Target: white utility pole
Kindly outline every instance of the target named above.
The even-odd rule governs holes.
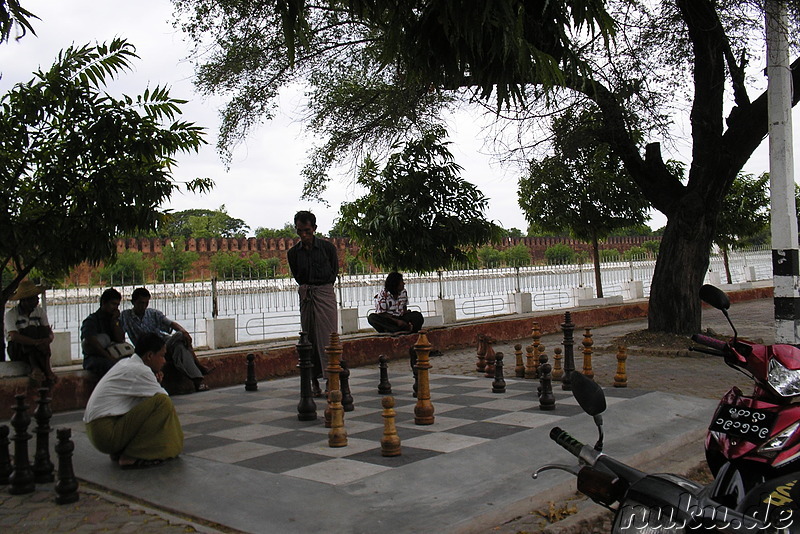
[[[792,86],[787,38],[788,19],[785,3],[779,0],[766,0],[766,24],[770,171],[771,205],[771,233],[773,254],[774,308],[777,343],[800,343],[800,258],[798,252],[798,239],[793,161],[791,108]]]

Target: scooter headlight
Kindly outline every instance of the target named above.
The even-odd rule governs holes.
[[[792,397],[800,394],[800,370],[792,370],[788,369],[775,359],[771,359],[769,363],[768,377],[767,379],[770,386],[780,395],[786,397]]]
[[[800,421],[793,424],[759,447],[759,451],[764,452],[768,452],[772,451],[776,452],[782,450],[784,446],[789,439],[793,435],[800,425]]]

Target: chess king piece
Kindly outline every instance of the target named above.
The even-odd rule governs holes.
[[[258,385],[256,380],[255,367],[255,355],[251,353],[246,355],[247,367],[247,374],[245,384],[245,391],[258,391]]]
[[[6,425],[0,425],[0,485],[5,485],[9,483],[9,477],[12,471],[12,466],[9,451],[9,446],[10,442],[9,437],[9,427]]]
[[[299,359],[298,367],[300,370],[300,400],[297,407],[298,413],[298,419],[301,421],[312,421],[317,419],[316,404],[313,398],[312,387],[312,376],[313,372],[312,353],[313,349],[306,332],[299,332],[300,337],[296,347]]]
[[[338,332],[331,332],[329,340],[329,345],[324,348],[328,356],[328,365],[326,369],[328,376],[328,391],[329,393],[335,390],[341,392],[341,386],[340,377],[342,370],[340,363],[343,350]],[[332,428],[332,402],[328,394],[328,399],[327,406],[324,413],[325,419],[325,428]]]
[[[552,372],[552,379],[558,381],[562,380],[563,375],[562,362],[563,357],[562,354],[562,349],[558,347],[554,348],[554,353],[553,360],[554,360]]]
[[[591,330],[590,328],[585,328],[584,339],[582,343],[584,347],[583,352],[583,374],[589,378],[593,379],[594,375],[592,364],[592,360],[593,344]]]
[[[485,359],[486,351],[486,340],[484,334],[477,334],[477,354],[476,371],[480,373],[485,373],[486,363]]]
[[[340,363],[342,370],[340,376],[340,381],[342,396],[342,403],[344,412],[350,412],[354,410],[354,403],[349,384],[350,372],[349,368],[343,359]]]
[[[515,377],[520,378],[525,378],[525,367],[523,359],[522,345],[518,343],[514,345],[516,362],[515,369]]]
[[[52,415],[52,411],[49,405],[51,400],[48,396],[49,388],[39,388],[39,397],[34,415],[37,425],[35,430],[36,440],[33,470],[35,481],[37,483],[47,483],[55,481],[54,471],[55,467],[50,458],[49,445],[49,435],[51,431],[49,424]]]
[[[485,359],[486,361],[485,372],[484,376],[488,378],[494,378],[496,354],[494,349],[492,345],[494,343],[494,339],[490,338],[487,335],[486,340],[486,346],[487,344]]]
[[[343,396],[339,389],[329,391],[329,401],[331,417],[331,424],[328,436],[329,447],[335,448],[347,446],[347,433],[344,426],[344,412],[341,401]]]
[[[384,422],[384,432],[381,441],[381,455],[385,457],[392,457],[401,455],[401,443],[396,428],[395,420],[396,412],[394,409],[395,402],[393,397],[389,396],[382,397],[381,405],[383,406],[382,415]]]
[[[72,456],[74,449],[74,444],[71,439],[71,428],[61,428],[57,430],[57,442],[55,449],[58,459],[58,477],[55,486],[56,497],[54,501],[58,504],[68,504],[73,503],[79,500],[78,486],[79,485],[74,473],[72,461]]]
[[[432,347],[427,339],[426,330],[420,330],[417,342],[414,347],[417,357],[416,369],[418,376],[418,382],[417,401],[414,410],[415,417],[414,420],[416,425],[429,425],[434,423],[434,408],[430,399],[430,394],[429,371],[431,367],[429,360],[429,354]]]
[[[27,412],[28,407],[25,403],[25,394],[19,394],[15,396],[16,404],[13,409],[14,413],[11,419],[11,424],[15,431],[13,438],[14,444],[14,463],[12,471],[9,477],[9,493],[13,495],[32,493],[35,489],[35,477],[29,462],[28,449],[28,442],[32,436],[27,431],[31,419]]]
[[[497,352],[495,356],[495,368],[494,379],[492,383],[492,393],[506,393],[506,385],[503,374],[503,360],[504,356],[502,352]]]
[[[562,383],[562,390],[567,391],[571,391],[571,373],[575,370],[574,359],[574,340],[573,335],[575,326],[572,322],[570,312],[565,312],[565,316],[564,323],[561,324],[563,334],[564,360],[564,364]]]
[[[383,395],[392,395],[392,390],[391,385],[389,381],[388,374],[388,357],[383,354],[379,356],[379,370],[380,376],[378,388],[378,394]]]
[[[617,361],[617,368],[613,384],[614,387],[622,388],[627,387],[626,360],[627,360],[626,347],[622,346],[618,346]]]

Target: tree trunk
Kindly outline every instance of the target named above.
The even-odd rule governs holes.
[[[598,240],[596,234],[592,240],[592,245],[594,262],[595,280],[597,291],[597,298],[603,298],[603,292],[601,274],[600,266],[599,249]]]
[[[732,280],[729,262],[728,246],[724,246],[722,250],[723,250],[723,258],[725,271],[727,280],[727,284],[732,284]]]

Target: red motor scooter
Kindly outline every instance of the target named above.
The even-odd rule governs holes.
[[[766,481],[800,470],[800,404],[793,403],[800,397],[800,348],[786,344],[764,345],[739,339],[735,328],[728,314],[730,303],[726,294],[715,286],[705,285],[700,289],[700,299],[723,312],[734,332],[733,338],[726,342],[702,335],[695,335],[691,339],[705,347],[691,347],[697,351],[722,356],[726,364],[742,372],[753,380],[754,388],[749,397],[735,386],[723,396],[710,425],[705,444],[707,462],[715,478],[714,500],[729,506],[738,506],[748,491]]]

